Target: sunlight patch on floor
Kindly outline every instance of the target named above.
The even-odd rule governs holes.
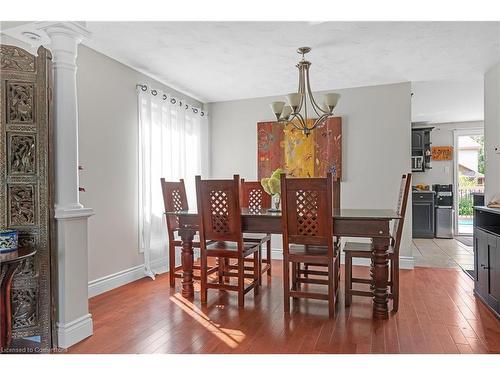
[[[210,318],[194,304],[183,298],[178,292],[175,295],[169,298],[175,304],[204,327],[216,337],[222,341],[231,348],[236,348],[245,338],[245,334],[239,330],[223,328],[219,324],[212,322]]]

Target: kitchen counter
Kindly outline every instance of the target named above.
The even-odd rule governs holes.
[[[474,209],[481,211],[483,211],[495,214],[500,215],[500,208],[492,208],[485,206],[474,206]]]

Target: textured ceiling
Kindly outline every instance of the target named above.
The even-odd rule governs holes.
[[[314,48],[308,57],[311,62],[311,82],[314,91],[408,81],[459,80],[481,80],[484,72],[500,58],[500,27],[498,22],[88,22],[87,25],[94,35],[85,44],[122,62],[144,72],[177,89],[205,102],[220,101],[283,94],[296,90],[297,81],[295,65],[299,58],[295,48],[305,45]]]

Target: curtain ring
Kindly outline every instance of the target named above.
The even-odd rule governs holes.
[[[201,112],[201,116],[204,116],[204,112],[202,110]]]
[[[198,109],[193,107],[192,109],[195,114],[198,113]]]
[[[185,107],[186,110],[190,107],[186,104]]]
[[[175,98],[171,98],[170,100],[171,104],[175,104],[176,103],[176,99]]]
[[[167,99],[167,95],[165,94],[163,94],[163,100],[166,100]]]
[[[139,85],[142,91],[147,91],[147,85]]]
[[[157,90],[153,90],[155,89],[151,90],[151,94],[154,96],[158,95],[157,94]]]

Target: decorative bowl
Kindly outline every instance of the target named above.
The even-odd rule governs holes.
[[[15,251],[18,249],[18,233],[16,230],[4,229],[0,229],[0,253],[6,253],[10,252]]]

